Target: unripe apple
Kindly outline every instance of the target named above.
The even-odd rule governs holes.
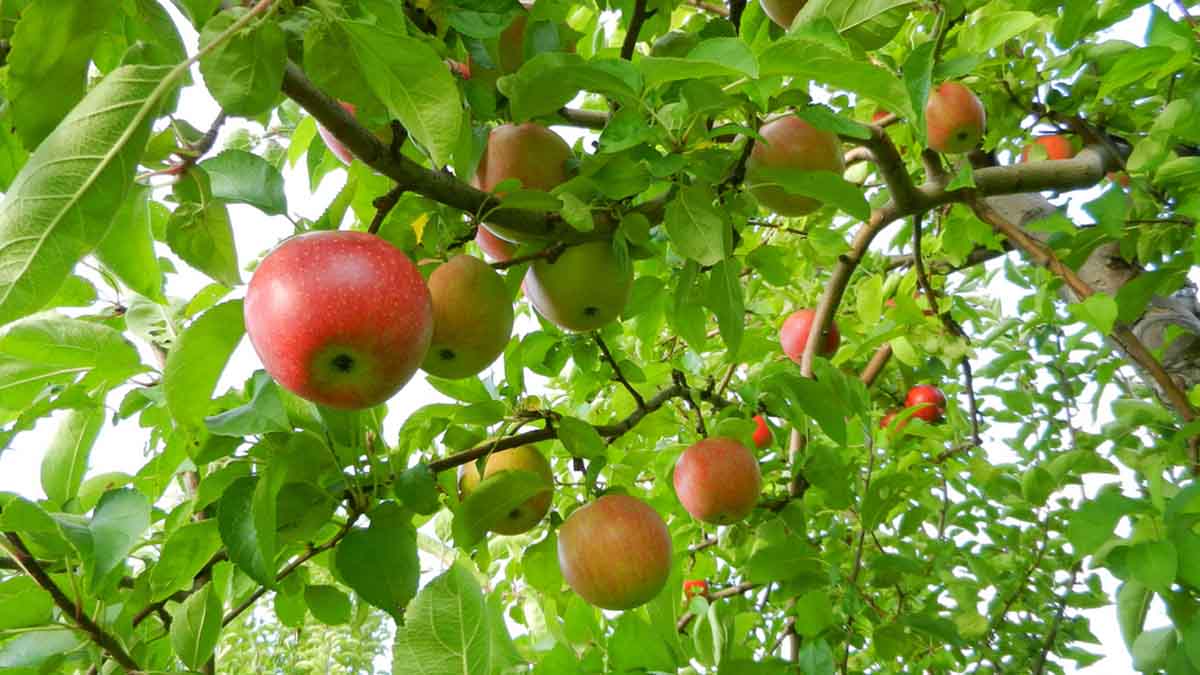
[[[340,160],[347,165],[353,162],[354,156],[337,138],[324,127],[318,124],[317,127],[318,133],[329,150]],[[355,106],[349,103],[339,101],[339,105],[352,116],[356,115],[356,110]]]
[[[574,511],[559,528],[557,549],[560,569],[569,586],[588,603],[604,609],[625,610],[639,606],[655,598],[665,585],[671,570],[672,545],[669,531],[663,519],[652,507],[635,497],[610,493]]]
[[[421,368],[436,377],[461,378],[476,375],[502,354],[510,338],[514,319],[513,306],[503,279],[488,265],[478,258],[459,254],[433,271],[428,282],[433,307],[434,329],[430,347]]]
[[[1055,134],[1055,135],[1040,136],[1034,139],[1033,143],[1026,146],[1022,153],[1021,162],[1029,162],[1036,146],[1042,146],[1047,160],[1060,160],[1072,158],[1075,154],[1075,150],[1070,138],[1064,135]]]
[[[505,262],[511,259],[517,249],[516,245],[497,236],[483,225],[477,228],[475,239],[476,243],[483,253],[493,260],[500,262]]]
[[[432,335],[433,317],[429,290],[415,265],[402,252],[383,239],[363,232],[324,231],[304,234],[286,240],[264,258],[249,282],[244,305],[246,331],[267,372],[282,386],[308,400],[338,408],[364,408],[383,403],[408,382],[426,355]]]
[[[541,521],[549,510],[552,502],[554,482],[553,472],[547,458],[533,445],[524,445],[493,453],[486,460],[482,479],[475,461],[461,466],[459,482],[460,495],[464,499],[473,492],[482,480],[501,472],[515,470],[531,472],[542,478],[549,489],[532,497],[505,515],[504,519],[490,529],[495,532],[508,535],[521,534],[531,529]]]
[[[936,423],[943,420],[946,403],[946,398],[939,388],[923,384],[912,387],[908,392],[905,399],[905,407],[921,406],[910,417],[919,418],[929,423]]]
[[[564,330],[582,332],[599,328],[618,317],[628,301],[632,287],[633,275],[631,269],[623,272],[609,241],[596,241],[568,247],[555,260],[539,259],[528,270],[524,285],[526,295],[539,314]]]
[[[785,30],[789,29],[796,16],[807,2],[807,0],[761,0],[761,5],[764,12],[772,21]]]
[[[798,364],[802,363],[803,356],[815,315],[815,310],[806,308],[794,312],[787,317],[780,331],[780,340],[782,348],[791,360]],[[829,356],[835,353],[840,343],[840,334],[837,327],[836,322],[831,322],[817,351],[818,355]]]
[[[974,149],[983,137],[986,127],[986,112],[982,103],[968,88],[960,83],[951,81],[942,84],[930,92],[925,109],[928,142],[931,149],[943,153],[963,153]]]
[[[792,169],[806,171],[829,171],[840,176],[845,169],[839,138],[833,133],[818,129],[796,115],[788,115],[766,123],[758,130],[765,143],[755,141],[746,166],[746,182],[751,185],[750,192],[766,208],[782,216],[800,216],[817,210],[823,202],[813,198],[789,193],[771,179],[761,175],[761,171],[773,169]]]
[[[682,587],[685,597],[688,601],[697,596],[707,596],[708,590],[708,585],[705,580],[695,579],[684,580]]]
[[[755,415],[754,419],[756,426],[753,436],[753,440],[757,448],[763,448],[770,444],[772,436],[771,430],[767,424],[765,418],[761,415]]]
[[[735,440],[722,438],[708,438],[695,443],[683,452],[675,465],[673,481],[676,493],[685,510],[695,518],[708,523],[725,525],[742,520],[755,508],[761,493],[761,475],[757,460],[750,450]]]
[[[530,122],[518,125],[506,124],[494,128],[491,132],[472,183],[480,190],[491,192],[501,182],[511,179],[519,180],[523,189],[549,191],[567,179],[567,162],[572,156],[572,149],[561,137],[547,127]],[[531,241],[538,237],[492,224],[488,224],[491,231],[502,238],[514,242]]]

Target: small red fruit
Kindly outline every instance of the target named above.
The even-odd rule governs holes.
[[[517,248],[516,245],[495,235],[486,226],[480,225],[476,233],[475,242],[483,253],[493,260],[499,262],[505,262],[511,259]]]
[[[683,593],[689,602],[694,596],[706,596],[708,592],[708,583],[704,580],[690,579],[683,582]]]
[[[885,119],[889,117],[890,114],[887,110],[881,109],[875,112],[872,117],[871,120],[872,123],[876,124]]]
[[[354,156],[336,137],[321,125],[318,125],[318,132],[323,141],[330,151],[340,160],[345,164],[349,165],[353,162]],[[352,117],[356,114],[356,109],[354,105],[344,102],[338,102],[344,110],[345,109]]]
[[[943,421],[946,403],[946,398],[940,389],[931,385],[921,385],[913,386],[906,395],[905,407],[919,407],[913,412],[912,417],[919,418],[929,423],[934,423]]]
[[[755,507],[761,493],[761,475],[757,460],[751,451],[732,439],[713,438],[699,441],[685,450],[676,463],[673,480],[677,495],[685,509],[696,519],[713,524],[729,524],[745,518]]]
[[[925,109],[928,142],[931,149],[943,153],[965,153],[976,147],[984,135],[986,124],[986,112],[981,101],[965,86],[957,82],[946,82],[930,92]]]
[[[407,383],[422,362],[431,342],[433,323],[431,295],[419,271],[406,255],[382,238],[362,232],[324,231],[304,234],[286,240],[264,258],[249,283],[244,305],[246,331],[267,372],[283,387],[308,400],[338,408],[357,409],[382,404]]]
[[[761,415],[757,415],[753,418],[756,424],[756,428],[753,434],[753,440],[757,448],[763,448],[770,444],[772,436],[771,430],[767,424],[765,418]]]
[[[1075,149],[1069,137],[1057,134],[1037,137],[1033,142],[1024,148],[1021,158],[1021,162],[1028,162],[1035,149],[1035,145],[1043,147],[1047,160],[1060,160],[1072,158],[1075,154]]]
[[[801,363],[815,315],[815,310],[806,308],[794,312],[788,316],[780,330],[780,341],[783,349],[790,359],[797,364]],[[818,349],[818,355],[829,356],[836,352],[840,342],[840,334],[835,322],[831,322]]]

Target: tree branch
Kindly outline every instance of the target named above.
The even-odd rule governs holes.
[[[1077,563],[1072,567],[1070,578],[1067,583],[1065,591],[1059,600],[1056,612],[1050,628],[1042,644],[1041,649],[1031,671],[1032,675],[1043,675],[1048,656],[1056,641],[1058,633],[1068,602],[1069,595],[1075,586],[1081,563]]]
[[[703,594],[705,598],[710,601],[725,599],[731,597],[739,596],[744,593],[758,588],[759,584],[744,582],[734,586],[728,587],[715,592]],[[695,615],[691,612],[687,612],[678,619],[676,627],[678,633],[684,633],[690,624],[695,619]]]
[[[621,58],[625,60],[631,60],[637,44],[642,26],[648,15],[646,10],[647,0],[634,0],[634,5],[628,28],[626,32],[620,53]]]
[[[115,637],[109,634],[84,612],[83,608],[67,597],[64,593],[45,571],[27,548],[17,533],[8,531],[3,534],[8,542],[9,553],[25,574],[32,578],[37,585],[50,594],[56,606],[94,642],[125,670],[130,673],[140,673],[141,668]]]
[[[604,357],[613,370],[616,378],[620,383],[629,393],[635,401],[639,409],[643,409],[647,406],[645,400],[642,396],[631,384],[623,374],[618,364],[598,331],[593,332],[594,338]]]

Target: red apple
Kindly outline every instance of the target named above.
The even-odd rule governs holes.
[[[780,342],[785,353],[797,364],[801,364],[815,314],[815,310],[806,308],[794,312],[787,317],[780,331]],[[840,334],[835,322],[831,322],[817,351],[818,355],[829,356],[836,352],[840,342]]]
[[[244,306],[246,333],[268,372],[281,386],[311,401],[339,408],[365,408],[385,402],[409,381],[424,358],[432,337],[433,321],[430,293],[416,266],[402,252],[383,239],[363,232],[324,231],[308,233],[286,240],[264,258],[249,283]]]
[[[652,507],[635,497],[610,493],[574,511],[559,528],[557,549],[560,568],[569,586],[587,602],[602,609],[625,610],[639,606],[656,597],[666,584],[671,569],[672,545],[669,531],[663,519]]]
[[[546,458],[534,445],[525,445],[494,453],[485,460],[485,469],[481,478],[476,462],[471,462],[461,467],[459,483],[460,495],[464,499],[474,491],[482,480],[504,471],[526,471],[537,475],[543,479],[548,489],[530,498],[517,507],[510,510],[502,521],[492,527],[492,531],[502,534],[511,535],[519,534],[530,530],[542,520],[551,507],[553,494],[554,478],[551,466]]]
[[[963,153],[974,149],[983,137],[986,127],[986,112],[982,103],[967,87],[957,82],[946,82],[930,92],[925,109],[926,124],[929,147],[940,153]]]
[[[686,510],[696,519],[713,524],[728,524],[742,520],[754,509],[760,496],[762,481],[758,463],[751,451],[737,441],[721,438],[711,438],[699,441],[685,450],[677,460],[673,481],[678,498]]]
[[[322,126],[318,124],[317,130],[324,143],[333,154],[344,163],[348,165],[352,163],[354,158],[353,154],[331,133]],[[354,105],[344,102],[338,102],[344,110],[345,109],[352,117],[356,114],[356,109]]]
[[[704,580],[690,579],[683,582],[683,591],[685,598],[689,601],[696,596],[707,596],[708,590],[708,583]]]
[[[755,141],[746,166],[746,181],[753,196],[766,208],[782,216],[800,216],[817,210],[823,203],[818,199],[789,193],[770,178],[762,175],[761,171],[775,169],[791,169],[805,171],[826,171],[841,175],[845,168],[840,142],[836,134],[816,128],[798,116],[788,115],[768,122],[760,127],[759,134],[766,143]]]
[[[943,420],[946,403],[946,399],[941,390],[931,385],[922,385],[913,386],[906,395],[905,407],[919,407],[910,417],[919,418],[929,423],[935,423]]]
[[[1036,146],[1041,146],[1045,153],[1046,159],[1051,160],[1071,159],[1075,154],[1075,149],[1069,137],[1057,134],[1036,137],[1033,142],[1024,148],[1021,158],[1021,162],[1029,162]]]
[[[516,245],[497,236],[481,224],[477,229],[475,241],[481,251],[494,261],[503,262],[510,260],[517,249]]]
[[[473,181],[478,189],[490,192],[501,182],[511,179],[519,180],[523,189],[529,190],[550,191],[567,179],[567,162],[572,156],[571,147],[559,136],[547,127],[531,122],[518,125],[509,124],[500,125],[491,131]],[[538,239],[521,232],[490,224],[491,232],[506,240],[518,242]]]
[[[761,415],[757,415],[753,418],[756,424],[756,428],[753,434],[753,440],[757,448],[763,448],[770,444],[772,438],[772,434],[770,429],[766,422],[765,418]]]
[[[514,319],[512,303],[504,280],[487,264],[478,258],[467,255],[458,255],[436,268],[430,276],[428,286],[433,304],[434,330],[429,350],[422,364],[422,369],[435,376],[454,379],[474,376],[496,360],[503,352],[511,336]]]

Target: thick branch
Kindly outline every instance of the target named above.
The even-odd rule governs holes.
[[[37,585],[50,594],[55,604],[69,620],[73,622],[126,671],[130,673],[141,673],[141,668],[119,642],[96,623],[82,608],[69,598],[64,593],[45,571],[24,544],[16,532],[5,532],[10,554],[23,571],[34,580]]]

